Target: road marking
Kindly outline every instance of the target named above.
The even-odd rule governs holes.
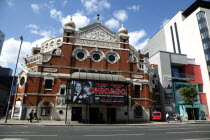
[[[4,138],[2,139],[0,140],[27,140],[29,139],[21,138]]]
[[[188,131],[184,132],[165,132],[168,133],[173,133],[177,134],[178,133],[209,133],[210,131]]]
[[[185,140],[210,140],[210,138],[200,138],[198,139],[182,139]]]
[[[1,133],[37,133],[35,132],[0,132]]]
[[[86,131],[111,131],[109,130],[83,130]],[[113,131],[129,131],[127,130],[110,130]]]
[[[0,135],[0,136],[9,137],[24,137],[22,136],[27,137],[47,137],[54,136],[52,137],[57,136],[59,135]]]
[[[193,128],[170,128],[164,129],[158,128],[156,129],[147,129],[150,130],[166,130],[173,129],[171,130],[175,129],[173,130],[186,129],[195,129]]]
[[[106,137],[107,135],[107,137],[112,136],[133,136],[137,135],[135,136],[143,135],[145,134],[108,134],[106,135],[83,135],[86,136],[90,136],[94,137],[97,136],[95,137],[102,136]]]

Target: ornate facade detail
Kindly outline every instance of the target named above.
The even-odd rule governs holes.
[[[62,51],[60,48],[57,48],[55,52],[57,56],[58,55],[61,55]]]
[[[47,41],[41,44],[41,53],[50,52],[48,51],[53,51],[53,50],[58,48],[61,47],[63,38],[61,37],[56,37],[58,38],[54,38]]]
[[[105,54],[106,58],[109,63],[113,64],[120,60],[120,56],[116,51],[110,50],[111,51],[107,51]]]
[[[130,49],[130,60],[128,61],[133,62],[140,62],[140,58],[139,57],[138,52],[132,49]]]
[[[43,71],[48,72],[57,72],[58,70],[54,68],[44,68]]]
[[[56,104],[58,108],[58,106],[62,107],[66,106],[65,101],[65,97],[56,97]]]
[[[120,44],[118,43],[111,42],[99,41],[92,40],[82,39],[75,39],[74,42],[76,44],[85,45],[98,46],[103,47],[107,47],[120,48]]]
[[[43,54],[42,62],[43,61],[45,63],[50,61],[52,57],[51,51],[50,53],[49,51],[47,55],[47,53]]]
[[[97,40],[108,41],[114,41],[112,42],[116,41],[116,37],[114,37],[102,29],[103,28],[98,27],[93,29],[92,29],[78,34],[79,37],[82,38]]]

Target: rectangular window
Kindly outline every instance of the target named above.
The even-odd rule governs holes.
[[[63,95],[65,94],[65,88],[61,88],[60,90],[60,94]]]
[[[210,37],[209,36],[208,30],[207,30],[203,32],[201,32],[201,36],[202,40]]]
[[[52,84],[53,80],[50,79],[46,79],[45,82],[45,89],[52,89]]]
[[[200,93],[204,92],[203,91],[203,84],[198,84],[198,88]]]
[[[134,110],[134,118],[142,118],[142,108],[137,108],[135,109]]]
[[[209,73],[210,71],[210,65],[207,65],[208,71]]]
[[[206,20],[203,20],[203,21],[199,23],[199,28],[200,30],[203,29],[207,27]]]
[[[49,107],[44,107],[42,108],[41,109],[41,116],[50,116],[50,112],[51,108]]]
[[[172,41],[174,53],[176,53],[175,45],[173,32],[173,28],[174,27],[170,26],[171,32]]]
[[[135,90],[135,98],[140,98],[140,85],[136,85],[134,86]]]
[[[181,55],[181,51],[179,39],[178,31],[176,21],[174,24],[175,28],[176,37],[177,41],[178,51]]]
[[[198,13],[197,14],[197,19],[199,20],[203,18],[205,18],[205,12],[201,11]]]

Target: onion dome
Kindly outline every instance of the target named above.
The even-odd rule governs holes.
[[[65,27],[72,27],[74,30],[76,27],[76,26],[74,22],[72,21],[72,17],[71,15],[70,21],[65,24]]]
[[[126,28],[125,29],[122,23],[120,30],[119,28],[118,33],[119,34],[126,34],[127,36],[128,32]]]

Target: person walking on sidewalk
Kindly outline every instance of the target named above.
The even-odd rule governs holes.
[[[29,114],[29,118],[28,122],[30,120],[31,123],[34,117],[34,112],[33,108]]]
[[[167,111],[166,116],[166,122],[170,123],[169,122],[169,115]]]

